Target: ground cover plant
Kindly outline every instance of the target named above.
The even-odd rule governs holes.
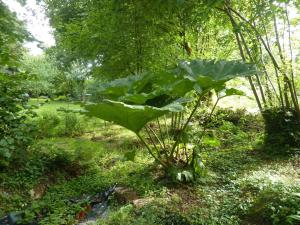
[[[137,193],[139,199],[152,199],[143,206],[134,205],[130,202],[119,202],[117,196],[113,195],[110,201],[110,211],[108,217],[99,219],[98,224],[237,224],[298,224],[289,217],[297,214],[299,203],[298,198],[293,194],[299,192],[298,180],[299,168],[299,157],[273,159],[258,149],[263,145],[264,134],[263,118],[229,110],[218,109],[213,117],[207,129],[206,140],[211,140],[212,136],[220,141],[222,145],[216,145],[208,141],[202,143],[201,157],[205,167],[205,175],[192,184],[175,184],[165,177],[155,165],[151,157],[132,132],[114,124],[105,124],[100,120],[95,124],[93,119],[89,119],[89,125],[83,135],[75,137],[52,137],[40,139],[29,151],[30,156],[26,165],[17,171],[12,170],[1,173],[1,215],[13,211],[20,211],[25,210],[28,220],[42,214],[41,224],[71,224],[76,222],[76,216],[84,207],[84,202],[72,203],[72,199],[81,198],[85,195],[103,191],[113,184],[133,188]],[[40,113],[46,111],[58,109],[62,106],[79,108],[69,103],[55,102],[44,105],[39,109]],[[135,151],[134,160],[125,156]],[[252,127],[247,126],[251,120]],[[238,122],[231,118],[239,118]],[[206,113],[201,113],[202,118]],[[230,113],[232,117],[226,117]]]

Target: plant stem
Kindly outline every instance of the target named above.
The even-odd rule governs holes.
[[[169,158],[172,158],[175,150],[180,140],[182,134],[188,125],[197,109],[199,106],[202,98],[204,94],[206,94],[208,90],[200,95],[199,96],[195,106],[192,111],[186,122],[183,127],[179,132],[177,136],[176,134],[176,139],[174,144],[173,145],[170,153]]]
[[[159,132],[161,137],[162,145],[163,143],[163,148],[166,149],[166,147],[164,139],[165,139],[163,133],[162,128],[159,121],[159,118],[157,118],[157,123],[159,128]]]
[[[212,121],[211,120],[213,113],[214,112],[219,101],[220,100],[223,98],[218,97],[217,100],[214,105],[209,115],[208,120],[208,121]],[[205,125],[201,134],[197,142],[197,146],[199,144],[203,137],[207,129],[208,125],[208,123],[206,124]],[[195,159],[196,153],[195,154],[195,149],[193,149],[193,151],[191,163],[193,164],[193,163]]]
[[[148,136],[149,137],[152,144],[157,152],[158,155],[160,153],[158,148],[157,148],[156,144],[149,131],[146,125],[145,128],[145,129]]]
[[[151,156],[157,161],[165,168],[168,168],[168,166],[162,161],[157,157],[154,155],[150,147],[145,141],[139,133],[136,133],[136,134],[143,144],[144,144],[148,151]]]
[[[223,97],[218,97],[209,115],[208,120],[210,123],[213,114],[215,110],[217,105],[219,102]],[[197,144],[199,144],[199,143],[203,137],[207,129],[208,125],[208,123],[206,123],[201,134],[199,140],[198,138]]]
[[[156,134],[153,129],[149,126],[145,128],[148,129],[149,129],[160,145],[162,149],[166,149],[165,148],[162,142],[158,136]]]
[[[170,145],[170,139],[169,130],[167,124],[167,119],[165,114],[164,118],[165,126],[168,140],[168,141]]]

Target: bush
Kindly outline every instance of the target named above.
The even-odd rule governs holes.
[[[206,133],[203,138],[202,144],[205,149],[216,149],[237,146],[245,147],[246,145],[249,146],[254,144],[256,145],[261,143],[263,138],[263,134],[262,136],[264,126],[262,118],[258,115],[248,113],[243,109],[231,110],[233,109],[225,109],[221,108],[216,111],[215,115],[210,118],[209,117],[210,112],[202,112],[198,114],[198,120],[201,127],[206,127]],[[196,140],[199,135],[199,131],[194,129],[194,136]]]
[[[55,128],[57,128],[61,121],[60,117],[56,115],[48,113],[43,113],[37,120],[38,133],[38,137],[50,137],[55,136]]]
[[[294,153],[297,148],[299,152],[300,144],[300,122],[297,118],[296,112],[292,110],[285,111],[280,108],[276,108],[274,109],[270,109],[263,111],[263,115],[265,123],[265,148],[269,153],[277,154]]]
[[[238,109],[236,110],[228,109],[224,108],[226,109],[219,109],[214,116],[214,119],[217,120],[222,120],[230,122],[237,126],[237,125],[241,125],[243,121],[246,117],[248,115],[246,110],[244,109]]]
[[[56,99],[55,97],[55,101],[62,101],[63,102],[68,100],[68,97],[64,95],[62,95],[58,96]]]
[[[75,176],[79,175],[91,167],[94,162],[95,151],[91,146],[87,146],[79,142],[74,144],[74,148],[68,150],[57,145],[54,145],[50,143],[42,141],[34,147],[34,151],[35,150],[33,155],[38,159],[42,160],[44,165],[45,169],[51,171],[51,173],[56,170],[63,171],[70,175]]]
[[[64,119],[64,124],[63,133],[65,136],[72,137],[76,136],[81,135],[83,134],[84,130],[83,124],[79,117],[74,113],[66,113],[64,116],[63,121]]]
[[[28,106],[28,96],[25,91],[21,86],[21,81],[25,78],[24,74],[2,74],[0,70],[0,73],[0,132],[0,166],[7,166],[10,162],[20,158],[20,156],[24,159],[24,152],[27,148],[33,141],[33,137],[31,134],[34,129],[33,125],[27,122],[28,117],[35,115]]]
[[[49,168],[53,170],[58,169],[62,170],[68,173],[69,175],[76,176],[81,174],[89,168],[93,161],[93,158],[94,154],[93,149],[89,148],[83,149],[83,148],[79,146],[74,150],[76,151],[67,151],[63,149],[54,147],[49,153],[50,161],[49,159],[48,164]]]
[[[282,225],[283,224],[296,224],[291,220],[289,216],[297,213],[300,209],[300,198],[296,198],[294,195],[295,188],[289,188],[282,185],[272,186],[268,187],[259,193],[254,202],[252,207],[250,209],[248,214],[249,218],[255,218],[264,224]]]
[[[48,113],[44,113],[38,118],[37,122],[38,132],[38,136],[39,138],[63,136],[70,137],[78,136],[83,134],[84,130],[83,124],[80,118],[74,113],[65,113],[61,118],[57,115]]]
[[[224,121],[229,122],[236,126],[240,127],[240,129],[244,131],[253,130],[259,131],[259,130],[263,129],[262,122],[261,118],[257,115],[248,113],[245,109],[240,109],[234,110],[227,108],[219,108],[212,117],[210,121],[208,121],[209,119],[209,112],[202,112],[198,117],[200,125],[208,125],[208,127],[213,128],[217,128],[223,125]]]

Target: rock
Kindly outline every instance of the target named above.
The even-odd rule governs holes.
[[[101,194],[99,193],[92,197],[88,197],[89,200],[90,198],[90,204],[85,207],[82,211],[77,214],[76,218],[79,222],[78,225],[83,225],[96,224],[98,218],[105,218],[108,216],[109,206],[109,197],[113,192],[114,194],[115,188],[117,186],[114,185]]]
[[[149,204],[153,202],[154,200],[154,198],[150,197],[146,198],[137,199],[133,200],[133,204],[136,208],[140,208],[144,207],[144,206]]]
[[[47,184],[44,182],[40,182],[39,184],[34,187],[34,188],[29,191],[29,193],[32,199],[37,200],[35,199],[40,199],[45,193],[47,189]]]
[[[131,203],[135,200],[139,198],[137,193],[136,192],[136,191],[131,188],[126,187],[122,187],[120,186],[115,188],[115,195],[118,202],[123,204],[127,203]]]
[[[101,136],[93,136],[90,140],[94,142],[101,141],[103,141],[103,137]]]

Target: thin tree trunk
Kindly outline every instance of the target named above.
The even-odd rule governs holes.
[[[284,75],[284,82],[286,82],[288,88],[289,88],[291,95],[292,101],[295,107],[296,112],[299,119],[300,119],[300,109],[298,103],[297,96],[294,95],[293,87],[288,77],[282,70],[279,66],[274,56],[271,51],[268,47],[258,31],[253,24],[243,17],[240,13],[233,9],[229,7],[228,8],[227,12],[229,10],[235,13],[239,18],[245,22],[250,25],[253,30],[258,36],[261,41],[261,42],[268,53],[272,61],[274,66]]]
[[[279,91],[280,102],[282,106],[283,109],[285,107],[284,103],[282,90],[281,83],[279,77],[277,68],[274,66],[275,77],[276,77],[278,89]],[[262,26],[264,30],[266,38],[266,43],[269,49],[270,49],[270,43],[267,30],[266,29],[265,25],[261,17],[262,22]],[[258,36],[257,38],[259,39]],[[262,60],[263,62],[263,59]]]
[[[246,42],[242,33],[240,32],[238,32],[240,36],[245,49],[249,58],[251,63],[255,63],[248,46]],[[260,92],[262,100],[263,103],[266,104],[265,94],[264,93],[259,76],[256,74],[255,76],[257,80],[258,85]]]
[[[240,39],[239,35],[237,31],[237,25],[233,18],[229,9],[228,9],[225,11],[227,15],[228,15],[230,20],[233,27],[233,28],[237,43],[240,53],[241,56],[243,61],[245,62],[246,60],[245,56]],[[251,77],[248,77],[248,80],[249,82],[254,95],[260,111],[262,112],[262,106],[256,90]]]
[[[285,5],[285,11],[288,27],[288,43],[290,55],[290,66],[291,80],[294,92],[294,96],[295,95],[297,100],[298,106],[299,108],[299,104],[296,91],[295,82],[295,77],[296,75],[293,66],[293,52],[292,48],[291,33],[291,26],[288,14],[287,2]]]
[[[273,17],[274,27],[275,34],[276,40],[279,56],[283,65],[283,69],[280,71],[283,73],[284,77],[283,81],[284,83],[284,93],[283,91],[284,96],[285,104],[287,107],[288,108],[290,108],[290,104],[288,96],[288,89],[287,80],[284,78],[287,76],[286,73],[286,66],[284,57],[281,46],[279,36],[277,25],[277,22],[275,14]]]

